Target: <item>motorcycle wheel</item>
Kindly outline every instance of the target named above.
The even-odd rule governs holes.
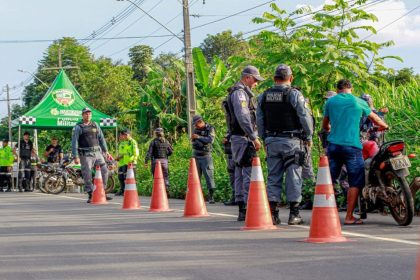
[[[113,176],[109,176],[107,183],[107,185],[105,189],[105,193],[112,193],[114,189],[115,184],[115,180]]]
[[[62,193],[66,186],[66,181],[64,177],[60,175],[52,174],[48,176],[45,182],[44,187],[49,191],[47,192],[53,194],[57,194]]]
[[[408,226],[412,222],[414,214],[414,203],[409,186],[405,178],[399,177],[396,173],[392,171],[385,172],[386,184],[387,186],[391,186],[395,191],[398,197],[399,203],[394,207],[388,206],[390,210],[391,214],[396,222],[401,226]]]

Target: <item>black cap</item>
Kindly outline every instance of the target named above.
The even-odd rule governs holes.
[[[7,138],[3,138],[3,140],[1,141],[5,142],[9,142],[9,139]]]
[[[120,133],[123,134],[128,135],[126,134],[131,134],[131,131],[127,128],[123,128],[125,129],[122,129]]]
[[[261,77],[259,71],[255,66],[249,65],[244,68],[242,72],[242,76],[250,76],[254,77],[257,81],[262,81],[265,79]]]
[[[90,108],[86,107],[82,109],[82,114],[88,112],[92,112]]]
[[[163,133],[164,132],[163,128],[159,128],[161,127],[157,128],[153,131],[156,133]]]
[[[192,124],[194,125],[199,121],[204,119],[199,115],[194,115],[192,119]]]
[[[281,64],[276,68],[274,77],[282,78],[283,79],[292,75],[292,71],[291,69],[288,65],[284,64]]]
[[[30,137],[30,133],[27,131],[25,131],[23,135],[29,135]]]

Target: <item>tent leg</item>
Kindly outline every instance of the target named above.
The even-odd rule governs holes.
[[[115,140],[116,150],[116,157],[117,157],[119,156],[118,151],[118,127],[117,126],[115,132],[116,132],[115,136],[116,136]]]
[[[35,151],[38,156],[38,140],[37,129],[34,129],[34,141]]]
[[[20,162],[20,155],[19,157],[20,151],[20,145],[21,131],[21,127],[19,124],[18,131],[18,137],[17,141],[18,145],[17,160],[17,176],[16,185],[13,190],[15,191],[19,186],[19,182],[20,166],[19,168]]]

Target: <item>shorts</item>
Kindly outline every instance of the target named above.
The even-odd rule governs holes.
[[[352,187],[363,188],[365,185],[365,178],[364,163],[361,149],[355,147],[338,145],[329,142],[328,146],[327,153],[329,161],[331,177],[334,183],[336,182],[340,175],[341,170],[343,165],[345,165],[347,170],[348,180],[349,186]]]

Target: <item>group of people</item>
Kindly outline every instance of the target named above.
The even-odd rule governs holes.
[[[18,183],[17,187],[19,192],[32,192],[35,188],[35,181],[37,174],[37,166],[41,161],[34,148],[34,144],[30,139],[30,133],[26,131],[23,135],[23,139],[12,149],[9,145],[9,140],[6,138],[2,140],[3,144],[1,149],[0,147],[0,192],[3,191],[10,192],[12,189],[12,174],[14,162],[19,158],[18,175]],[[51,144],[46,148],[44,155],[48,163],[59,163],[63,158],[63,152],[61,147],[58,143],[57,137],[53,137],[51,140]]]
[[[224,139],[225,152],[228,156],[228,170],[232,187],[233,204],[238,205],[238,221],[245,221],[253,158],[262,147],[265,149],[268,172],[267,191],[273,224],[280,224],[279,205],[284,182],[286,198],[290,208],[288,224],[295,225],[303,223],[299,210],[303,177],[312,174],[310,152],[314,130],[314,119],[306,99],[300,91],[291,85],[294,79],[292,70],[288,65],[280,64],[275,70],[273,77],[274,85],[256,98],[252,91],[263,79],[255,66],[248,66],[243,69],[240,80],[231,87],[223,104],[226,116],[227,133]],[[349,81],[344,79],[337,82],[336,92],[329,91],[324,109],[324,116],[321,133],[323,142],[330,163],[331,177],[335,183],[345,165],[349,187],[347,195],[347,213],[344,224],[357,224],[362,223],[353,214],[360,188],[364,187],[364,165],[360,138],[361,122],[365,124],[367,120],[381,130],[389,128],[379,115],[386,113],[373,110],[372,102],[365,95],[363,99],[351,95],[353,87]],[[104,157],[110,157],[105,139],[100,127],[96,123],[91,121],[92,113],[89,108],[82,109],[82,121],[73,128],[72,141],[72,155],[76,164],[80,163],[89,203],[93,192],[92,169],[98,164],[101,168],[104,184],[107,184],[108,170]],[[214,204],[214,192],[216,188],[214,178],[214,166],[212,156],[212,147],[215,137],[215,129],[200,116],[196,115],[192,118],[193,130],[191,134],[192,154],[195,159],[199,176],[204,175],[208,191],[208,202]],[[157,128],[154,132],[156,137],[151,141],[144,163],[146,168],[151,161],[151,171],[154,175],[156,163],[160,161],[167,191],[169,191],[168,158],[173,152],[171,144],[165,139],[163,128]],[[123,195],[126,176],[129,163],[135,170],[139,155],[137,142],[132,138],[129,130],[125,129],[120,132],[120,143],[118,149],[118,176],[120,183],[120,191],[115,195]],[[29,133],[25,133],[20,143],[19,155],[21,164],[19,168],[22,172],[22,180],[19,190],[29,190],[31,158],[33,154],[33,145],[29,138]],[[0,151],[0,176],[9,173],[14,158],[11,150],[7,145],[7,141],[3,141],[3,147]],[[62,159],[62,151],[55,138],[45,152],[49,162]]]

